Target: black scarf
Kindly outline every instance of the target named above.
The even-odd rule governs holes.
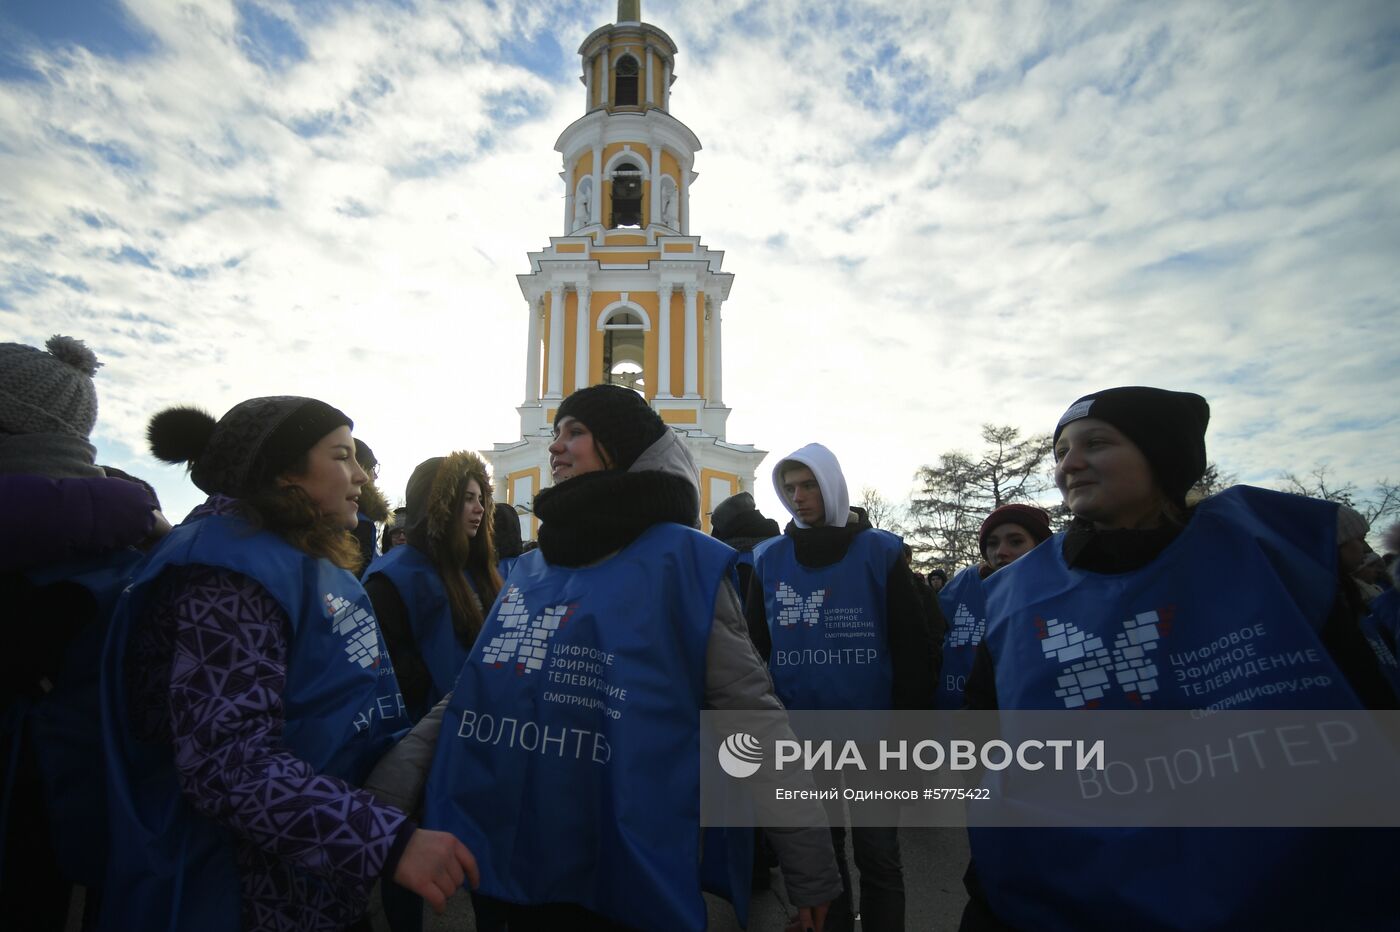
[[[1076,518],[1071,523],[1064,538],[1062,552],[1069,567],[1105,574],[1116,574],[1130,572],[1141,568],[1154,560],[1179,534],[1184,526],[1165,521],[1158,528],[1097,530],[1090,522]]]
[[[540,549],[548,563],[566,566],[582,566],[596,561],[624,547],[654,524],[668,522],[694,526],[698,512],[698,495],[694,486],[681,477],[656,471],[626,472],[607,470],[580,475],[538,492],[533,510],[542,522],[538,536]]]
[[[793,540],[795,558],[803,567],[816,568],[832,565],[843,560],[856,535],[872,527],[864,509],[853,506],[852,510],[856,515],[856,520],[850,521],[843,527],[825,526],[799,528],[794,521],[790,521],[783,532]]]

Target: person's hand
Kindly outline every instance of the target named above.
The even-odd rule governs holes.
[[[831,903],[825,903],[812,907],[801,907],[798,912],[798,916],[785,928],[785,932],[821,932]]]
[[[394,881],[422,897],[438,915],[444,912],[447,899],[461,887],[464,877],[468,878],[473,889],[479,885],[479,870],[474,856],[454,835],[444,832],[416,828],[399,861],[393,877]]]
[[[153,509],[154,518],[151,529],[144,540],[137,545],[142,551],[149,551],[165,536],[171,532],[172,528],[171,524],[161,511]]]

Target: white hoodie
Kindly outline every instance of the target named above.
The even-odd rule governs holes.
[[[845,528],[851,515],[848,490],[845,479],[835,455],[820,443],[811,443],[782,458],[774,468],[772,478],[775,491],[799,528],[810,527],[798,519],[782,486],[782,477],[779,471],[785,462],[794,461],[808,467],[816,478],[822,496],[825,512],[825,526]]]

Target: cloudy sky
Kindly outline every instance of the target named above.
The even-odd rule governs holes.
[[[729,437],[773,452],[759,471],[760,506],[777,511],[766,477],[779,454],[816,439],[840,456],[852,486],[906,499],[916,468],[952,448],[974,448],[985,420],[1045,431],[1079,394],[1117,384],[1150,384],[1202,392],[1211,402],[1210,456],[1243,480],[1266,485],[1320,463],[1360,485],[1400,474],[1393,458],[1400,438],[1400,6],[1392,1],[1139,3],[1079,2],[645,2],[643,14],[679,44],[671,112],[701,137],[691,226],[737,276],[724,324]],[[556,135],[584,110],[577,45],[616,14],[615,2],[291,2],[287,0],[5,0],[0,5],[0,340],[39,344],[53,332],[85,338],[101,358],[98,459],[152,479],[175,519],[201,498],[179,470],[159,465],[143,450],[145,420],[164,405],[192,401],[218,414],[246,396],[312,394],[345,409],[384,461],[383,486],[396,499],[414,464],[430,455],[517,439],[527,312],[514,278],[563,223]]]

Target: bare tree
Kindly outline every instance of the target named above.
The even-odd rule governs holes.
[[[1193,504],[1236,484],[1238,480],[1235,474],[1222,472],[1217,463],[1212,461],[1208,463],[1202,476],[1187,492],[1187,502]]]
[[[909,511],[912,524],[908,537],[916,552],[916,564],[922,568],[940,567],[949,573],[979,561],[978,534],[982,520],[995,508],[1016,501],[1035,501],[1053,486],[1046,466],[1053,445],[1049,434],[1037,434],[1022,440],[1019,429],[1009,426],[984,424],[981,432],[986,448],[975,458],[957,450],[940,455],[938,464],[921,467],[914,475],[918,486],[911,499]]]
[[[888,500],[877,489],[867,486],[862,489],[860,499],[856,504],[865,510],[872,526],[902,535],[905,533],[904,523],[905,513],[897,504]]]
[[[1310,472],[1303,476],[1290,472],[1283,473],[1284,491],[1348,505],[1362,515],[1373,528],[1379,529],[1381,525],[1400,516],[1400,484],[1390,483],[1388,479],[1379,480],[1370,491],[1363,490],[1354,483],[1345,481],[1339,482],[1329,475],[1329,466],[1317,465]]]

